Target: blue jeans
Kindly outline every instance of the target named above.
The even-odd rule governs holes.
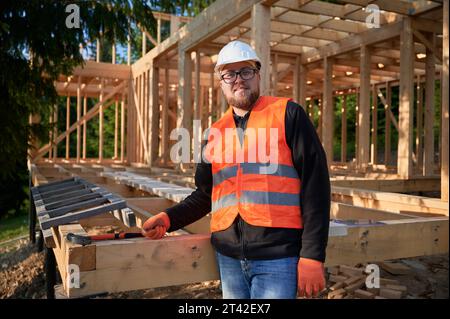
[[[298,257],[292,257],[268,260],[240,260],[225,256],[216,252],[219,267],[223,297],[225,299],[295,299],[297,294],[297,271]]]

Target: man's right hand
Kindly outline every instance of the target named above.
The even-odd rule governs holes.
[[[150,239],[158,239],[162,238],[170,227],[170,220],[168,216],[164,211],[158,214],[149,218],[143,225],[142,230],[142,234],[146,237]]]

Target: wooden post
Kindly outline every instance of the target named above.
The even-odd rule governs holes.
[[[254,5],[253,4],[251,16],[252,23],[251,38],[251,45],[256,52],[261,61],[262,66],[260,72],[261,79],[260,84],[260,95],[268,95],[270,91],[270,48],[268,35],[270,34],[270,7],[259,3]]]
[[[70,96],[68,95],[66,99],[66,131],[68,131],[70,127]],[[66,157],[65,155],[66,160],[68,160],[70,156],[69,149],[70,151],[70,134],[68,133],[66,137]]]
[[[98,152],[99,162],[102,162],[103,158],[103,117],[104,119],[103,112],[103,104],[101,104],[99,108],[99,144],[98,148],[99,150]],[[101,102],[103,101],[104,93],[104,80],[105,79],[101,78],[100,89],[99,101]]]
[[[375,85],[373,85],[372,88],[372,127],[371,131],[372,135],[371,144],[371,164],[373,165],[377,164],[377,128],[378,130],[377,123],[378,122],[377,115],[377,89]]]
[[[386,166],[390,164],[391,160],[391,122],[390,118],[391,106],[391,86],[390,82],[386,82],[386,103],[384,107],[385,109],[385,158],[384,163]]]
[[[143,121],[144,121],[142,101],[144,87],[143,83],[144,79],[144,75],[142,72],[137,78],[137,112],[136,110],[137,119],[140,123],[138,128],[136,128],[136,163],[142,163],[143,150],[142,140],[146,141],[145,140],[145,127]],[[147,154],[144,154],[144,158],[145,156]]]
[[[76,153],[76,162],[78,163],[80,162],[81,152],[80,153],[81,147],[81,128],[80,124],[81,112],[81,78],[79,75],[78,79],[77,88],[77,130]]]
[[[200,78],[200,66],[201,60],[199,51],[197,50],[195,53],[194,75],[194,120],[200,120],[201,118],[201,114],[200,101],[201,97]]]
[[[444,0],[443,11],[443,40],[442,77],[442,117],[441,128],[442,132],[441,161],[441,200],[449,202],[449,176],[448,171],[449,149],[449,0]]]
[[[118,159],[118,155],[119,131],[119,108],[118,97],[116,94],[115,99],[115,120],[114,139],[114,159]]]
[[[180,42],[178,52],[179,60],[178,62],[179,82],[177,102],[177,127],[187,129],[190,135],[188,136],[192,136],[192,103],[191,99],[192,79],[192,64],[190,52],[185,51]],[[181,163],[177,167],[182,170],[186,166]],[[192,147],[189,149],[192,150]]]
[[[322,144],[327,155],[327,161],[329,166],[333,161],[333,139],[334,117],[333,89],[332,83],[333,61],[331,58],[327,57],[324,60],[324,85],[323,90],[322,115]]]
[[[112,64],[116,64],[116,45],[113,41],[112,46]]]
[[[142,81],[141,84],[142,85],[141,90],[142,88],[140,99],[141,112],[142,116],[142,120],[144,131],[142,138],[149,148],[151,146],[151,141],[152,137],[149,133],[149,123],[151,123],[151,110],[147,106],[151,103],[151,99],[149,90],[151,85],[153,84],[149,79],[149,71],[145,71],[141,76]],[[148,163],[150,154],[145,154],[145,151],[142,150],[141,156],[141,160],[140,162],[144,163]]]
[[[347,160],[347,112],[346,108],[347,96],[345,93],[343,96],[342,108],[341,123],[341,162],[346,162]]]
[[[358,168],[364,171],[367,167],[369,160],[370,147],[369,143],[370,139],[370,70],[371,72],[370,63],[370,50],[368,46],[362,44],[360,51],[360,93],[359,91],[360,98],[358,110],[359,111],[358,120],[358,139],[357,158]]]
[[[125,115],[126,117],[125,110],[125,95],[123,91],[121,99],[121,114],[120,119],[121,123],[120,128],[121,132],[120,149],[120,160],[122,164],[124,162],[125,144]]]
[[[413,92],[414,82],[414,63],[415,57],[414,53],[413,32],[410,18],[403,18],[403,27],[400,36],[400,56],[402,57],[400,60],[400,82],[399,125],[398,158],[398,175],[402,178],[406,179],[411,178],[413,173],[412,166],[412,138],[414,90]]]
[[[157,19],[157,44],[159,45],[161,42],[161,19]]]
[[[97,38],[96,41],[96,62],[100,62],[101,58],[101,43],[99,38]]]
[[[425,72],[425,103],[424,126],[424,141],[423,174],[425,176],[433,175],[434,157],[434,130],[433,130],[435,114],[435,107],[434,103],[435,91],[435,56],[432,50],[426,49]],[[432,34],[430,41],[435,48],[435,34]]]
[[[127,131],[126,153],[127,161],[130,166],[134,158],[133,154],[134,150],[133,151],[134,143],[134,133],[136,124],[133,121],[133,116],[135,105],[134,106],[135,101],[134,97],[135,91],[133,83],[137,83],[134,77],[128,83],[127,106],[126,105],[127,110],[126,119],[127,119],[127,123],[126,127]]]
[[[82,159],[85,160],[86,158],[86,148],[87,122],[85,118],[83,121],[83,128],[82,147]],[[83,100],[83,116],[86,115],[87,111],[87,97],[88,96],[84,95]]]
[[[276,97],[277,93],[278,73],[277,68],[278,70],[278,54],[275,53],[273,56],[272,66],[271,70],[272,80],[272,90],[271,95]]]
[[[356,119],[355,124],[355,157],[357,165],[358,165],[359,151],[359,111],[360,93],[360,90],[357,86],[356,91],[356,96],[355,115]]]
[[[164,86],[163,103],[162,114],[162,134],[161,132],[162,140],[162,151],[161,149],[162,157],[162,161],[165,166],[168,162],[169,158],[169,124],[168,120],[169,120],[168,116],[169,110],[169,69],[165,67],[164,72]]]
[[[417,160],[417,167],[421,172],[423,169],[423,91],[423,87],[420,81],[420,75],[417,75],[416,92],[417,100],[416,105],[417,103],[416,116],[416,137],[415,141],[416,145],[416,152],[415,152]]]
[[[150,127],[149,152],[149,156],[148,163],[151,167],[158,157],[159,149],[159,134],[160,130],[159,121],[160,108],[159,101],[159,69],[153,65],[150,71],[150,90],[149,100],[151,104],[149,110],[149,121],[151,128]]]

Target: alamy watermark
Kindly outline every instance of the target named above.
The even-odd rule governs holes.
[[[365,284],[367,288],[380,288],[380,270],[378,265],[376,264],[368,264],[366,267],[365,271],[368,275],[366,278]]]
[[[371,4],[366,7],[365,8],[365,12],[368,13],[365,20],[367,28],[380,28],[380,9],[378,5],[374,4]]]
[[[65,12],[70,14],[66,17],[65,23],[67,28],[71,29],[74,28],[80,28],[80,8],[78,5],[74,4],[70,4],[66,6],[65,11]]]
[[[170,134],[170,139],[177,141],[171,148],[170,153],[170,158],[173,163],[191,163],[191,140],[193,140],[193,163],[205,162],[224,163],[262,163],[269,164],[260,168],[260,174],[271,174],[276,172],[278,168],[279,142],[279,136],[278,128],[267,128],[263,127],[257,128],[246,128],[245,132],[240,128],[226,128],[224,134],[218,129],[213,127],[208,129],[201,134],[201,120],[193,120],[193,139],[191,137],[189,130],[185,128],[177,128],[172,130]],[[245,136],[246,152],[240,142],[239,135]],[[209,140],[202,152],[202,146],[199,141]]]

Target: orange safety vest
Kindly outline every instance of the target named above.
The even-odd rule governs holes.
[[[227,111],[224,116],[214,123],[208,133],[208,143],[205,148],[205,159],[212,164],[213,183],[212,196],[212,209],[211,232],[226,230],[233,222],[238,214],[248,223],[255,226],[289,228],[302,229],[303,225],[300,208],[300,194],[301,182],[292,161],[292,154],[285,137],[285,118],[286,106],[289,99],[263,96],[258,99],[249,116],[242,146],[239,141],[231,107]],[[277,156],[270,157],[271,152]]]

